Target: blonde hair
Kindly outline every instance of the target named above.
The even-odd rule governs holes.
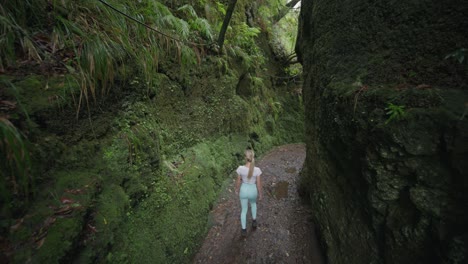
[[[248,174],[248,179],[250,179],[252,177],[255,165],[254,151],[250,149],[246,149],[248,150],[245,150],[245,158],[247,162],[251,162],[250,163]]]

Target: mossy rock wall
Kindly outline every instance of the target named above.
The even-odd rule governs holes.
[[[434,1],[337,1],[303,0],[297,49],[304,67],[304,90],[307,153],[306,166],[302,176],[302,186],[311,200],[322,241],[329,263],[465,263],[468,259],[468,195],[468,144],[467,92],[468,70],[467,65],[445,57],[456,50],[468,47],[468,3],[461,1],[438,2]],[[399,118],[392,118],[391,103],[404,112]]]
[[[264,3],[262,13],[252,20],[254,2],[239,1],[227,31],[224,52],[220,55],[212,43],[225,14],[227,1],[105,1],[123,12],[182,41],[172,40],[129,20],[105,4],[92,1],[60,1],[50,2],[37,0],[4,5],[5,34],[0,37],[0,46],[4,47],[0,56],[0,147],[1,151],[0,204],[0,261],[16,263],[188,263],[208,228],[208,212],[216,201],[216,197],[231,180],[231,173],[242,160],[244,148],[251,147],[256,151],[258,157],[275,145],[303,141],[303,107],[300,89],[296,84],[275,80],[286,72],[275,59],[264,38],[270,29],[264,21],[275,8],[267,7],[274,3]]]
[[[5,90],[10,100],[17,100],[28,108],[25,112],[17,111],[11,118],[17,126],[27,132],[33,164],[33,176],[38,191],[29,205],[5,204],[6,217],[2,219],[2,232],[16,249],[9,258],[14,263],[34,262],[43,263],[58,263],[76,260],[80,263],[106,262],[113,263],[187,263],[195,252],[208,227],[208,212],[215,202],[218,194],[231,179],[231,173],[243,158],[243,152],[246,147],[253,147],[259,156],[275,145],[303,141],[303,110],[301,98],[289,87],[256,87],[250,96],[238,95],[236,89],[242,74],[249,70],[240,66],[238,71],[225,69],[217,57],[207,57],[205,62],[185,75],[181,74],[177,64],[164,63],[162,72],[153,74],[153,86],[148,88],[138,76],[116,87],[109,96],[90,104],[88,110],[82,110],[78,115],[73,105],[64,103],[71,93],[65,93],[64,102],[46,101],[59,87],[53,86],[46,88],[47,84],[62,83],[65,77],[52,77],[48,79],[35,75],[20,78],[6,77],[13,84]],[[30,101],[30,96],[41,99]]]

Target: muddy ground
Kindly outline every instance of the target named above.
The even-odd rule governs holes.
[[[298,175],[303,165],[305,157],[305,146],[301,144],[292,144],[275,148],[264,156],[256,165],[263,170],[262,178],[264,185],[264,195],[263,200],[257,202],[257,216],[258,228],[254,230],[251,226],[252,221],[250,207],[247,218],[247,236],[243,239],[240,233],[241,229],[240,222],[240,204],[239,199],[234,190],[234,180],[211,213],[212,227],[199,251],[194,258],[193,263],[310,263],[319,264],[324,263],[315,234],[311,216],[312,210],[300,200],[297,190]]]

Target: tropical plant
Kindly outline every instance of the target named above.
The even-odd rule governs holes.
[[[386,124],[390,123],[391,121],[395,121],[403,119],[406,115],[405,108],[405,106],[401,105],[396,105],[392,103],[388,103],[388,106],[384,109],[388,111],[386,113],[388,117],[388,118],[385,123]]]

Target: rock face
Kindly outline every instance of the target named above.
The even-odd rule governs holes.
[[[302,186],[310,198],[329,263],[468,263],[468,68],[466,62],[459,63],[460,56],[447,56],[455,51],[464,55],[462,48],[468,48],[468,3],[464,1],[370,1],[302,0],[297,52],[304,67],[304,96],[306,111],[306,132],[307,156],[302,178]]]

